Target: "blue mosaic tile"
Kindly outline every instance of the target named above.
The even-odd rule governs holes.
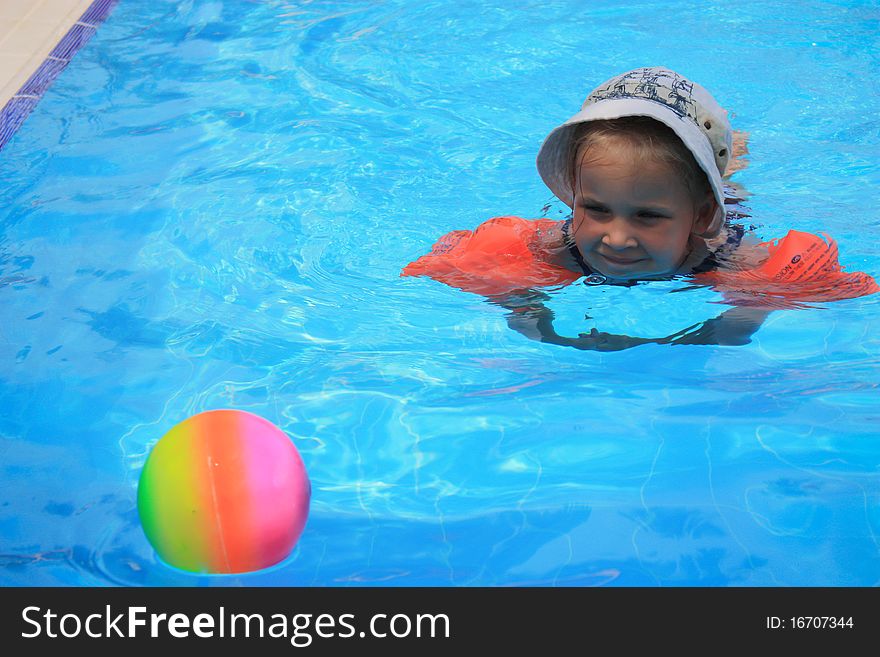
[[[68,62],[60,60],[47,59],[43,63],[20,89],[18,93],[39,96],[43,94],[66,66]]]
[[[81,25],[74,25],[67,33],[49,55],[69,61],[73,56],[95,33],[95,29]]]
[[[31,98],[13,97],[4,107],[0,112],[0,149],[5,145],[39,102],[39,98]]]
[[[96,0],[84,14],[80,19],[81,22],[96,25],[106,19],[115,4],[119,0]]]
[[[6,106],[9,107],[11,120],[16,121],[23,121],[37,105],[40,98],[24,97],[15,96]]]

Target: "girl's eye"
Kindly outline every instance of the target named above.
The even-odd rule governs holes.
[[[638,218],[641,222],[651,224],[655,224],[663,221],[668,218],[667,215],[660,214],[654,212],[646,211],[638,214]]]
[[[644,212],[639,212],[637,216],[640,221],[647,223],[654,223],[666,218],[666,215],[661,214],[649,211],[642,211]],[[600,215],[607,215],[611,212],[609,209],[603,206],[593,205],[584,205],[583,208],[590,213]]]

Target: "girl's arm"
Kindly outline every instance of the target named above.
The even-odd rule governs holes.
[[[553,327],[554,313],[542,303],[550,297],[538,291],[516,295],[508,295],[503,298],[493,298],[492,301],[510,310],[507,321],[510,328],[533,340],[584,350],[607,351],[618,351],[649,343],[678,345],[685,344],[726,345],[730,346],[748,344],[771,310],[747,307],[734,307],[714,318],[687,328],[672,335],[660,338],[643,338],[625,335],[604,333],[594,329],[588,334],[582,333],[575,337],[560,336]]]
[[[761,308],[741,306],[736,306],[722,312],[719,316],[683,330],[662,340],[671,344],[705,344],[728,345],[743,345],[751,342],[751,338],[757,331],[772,310]]]

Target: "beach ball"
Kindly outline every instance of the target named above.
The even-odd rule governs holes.
[[[311,488],[302,459],[288,436],[269,421],[251,413],[235,410],[215,410],[198,414],[177,424],[156,443],[147,459],[138,484],[138,512],[146,536],[160,557],[169,564],[186,571],[206,573],[239,573],[261,569],[277,563],[289,555],[301,534],[307,519]]]

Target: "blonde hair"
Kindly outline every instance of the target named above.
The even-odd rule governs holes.
[[[630,147],[637,162],[658,161],[668,164],[678,175],[690,193],[695,205],[703,201],[707,194],[713,194],[708,177],[699,165],[691,152],[671,128],[659,121],[647,116],[628,116],[619,118],[588,121],[574,126],[572,135],[569,141],[569,172],[572,190],[576,189],[576,172],[581,165],[591,162],[589,153],[596,146],[608,144],[611,140],[623,141]]]

